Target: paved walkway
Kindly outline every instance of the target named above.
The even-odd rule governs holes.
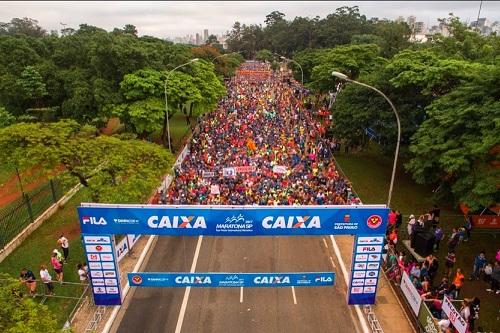
[[[416,331],[409,321],[396,296],[391,289],[389,283],[383,274],[380,278],[378,287],[376,303],[372,308],[376,315],[385,333],[390,333],[394,332],[403,333],[414,333]],[[353,236],[335,236],[335,239],[339,247],[343,259],[349,271],[351,266],[353,244],[354,238]]]

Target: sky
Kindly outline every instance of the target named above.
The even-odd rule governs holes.
[[[290,21],[296,16],[311,17],[319,16],[323,18],[342,6],[358,6],[361,14],[371,17],[394,19],[401,15],[405,17],[412,15],[416,16],[417,20],[432,25],[436,24],[436,19],[446,17],[451,12],[465,21],[473,21],[477,18],[480,1],[315,1],[115,1],[0,1],[0,22],[8,22],[15,17],[28,17],[38,20],[40,26],[48,30],[60,30],[64,25],[77,29],[80,24],[85,23],[111,31],[114,27],[122,28],[126,23],[135,25],[140,35],[149,35],[161,38],[170,38],[200,32],[208,28],[210,34],[221,34],[230,30],[235,21],[247,24],[263,24],[266,15],[275,10],[282,11]],[[500,2],[492,1],[482,1],[481,17],[486,17],[492,21],[500,21]]]

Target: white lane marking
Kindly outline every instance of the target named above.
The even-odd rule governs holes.
[[[336,266],[334,262],[332,257],[330,256],[329,258],[332,265],[335,270],[336,268]]]
[[[240,303],[243,303],[243,287],[240,287]]]
[[[186,287],[178,319],[175,331],[175,333],[180,333],[181,331],[184,318],[190,293],[191,287]],[[202,234],[201,236],[199,236],[194,256],[190,271],[190,273],[194,273],[195,271],[198,258],[203,238]]]
[[[324,244],[327,249],[328,247],[328,245],[325,238],[322,238]]]
[[[295,291],[294,286],[291,287],[292,291],[293,299],[295,305],[297,305],[297,301]]]
[[[349,287],[349,279],[346,267],[337,244],[332,234],[330,237],[333,247],[335,254],[336,255],[341,267],[341,270],[348,289]],[[354,305],[356,312],[364,333],[369,333],[370,331],[367,324],[366,320],[361,310],[359,305]]]

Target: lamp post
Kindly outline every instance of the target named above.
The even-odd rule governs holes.
[[[397,141],[392,172],[389,190],[387,202],[387,206],[390,207],[395,176],[400,142],[401,132],[401,128],[399,116],[397,111],[395,107],[388,97],[382,92],[374,87],[367,84],[356,81],[351,79],[346,75],[339,72],[333,71],[332,74],[334,77],[363,86],[372,90],[376,92],[385,98],[385,99],[390,105],[396,118],[398,132],[397,137]]]
[[[213,58],[211,62],[214,63],[215,60],[221,57],[233,54],[238,54],[242,52],[243,51],[236,51],[238,52],[233,52],[220,55],[214,58]]]
[[[194,58],[188,62],[180,65],[171,70],[167,75],[164,85],[165,103],[165,113],[164,115],[166,119],[167,134],[168,140],[168,147],[170,152],[172,152],[171,147],[171,140],[169,123],[168,108],[168,103],[167,86],[168,80],[171,74],[176,70],[180,68],[188,65],[199,60],[198,58]]]
[[[276,53],[274,54],[278,56],[283,60],[290,61],[294,63],[298,66],[301,71],[301,83],[303,87],[304,83],[303,78],[304,80],[303,70],[300,64],[296,61],[292,59],[287,58]]]

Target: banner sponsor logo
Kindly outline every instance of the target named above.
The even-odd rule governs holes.
[[[262,226],[266,229],[273,229],[282,228],[286,229],[299,228],[321,228],[321,224],[319,216],[288,216],[290,217],[281,216],[277,216],[275,220],[273,216],[266,216],[262,221]]]
[[[422,300],[421,301],[420,295],[415,287],[411,281],[407,273],[403,271],[403,275],[402,277],[400,286],[403,293],[413,311],[417,316],[418,314]]]
[[[378,245],[369,245],[365,246],[357,246],[356,252],[359,253],[380,253],[382,250],[382,246]]]
[[[237,215],[233,215],[225,218],[225,223],[218,223],[216,226],[216,231],[223,232],[252,232],[254,224],[252,220],[247,219],[241,214]]]
[[[161,218],[158,216],[150,216],[147,222],[149,227],[154,229],[161,228],[180,228],[178,229],[187,228],[201,228],[205,229],[207,228],[204,216],[194,217],[196,216],[174,216],[171,218],[168,216],[162,216]]]
[[[132,281],[135,282],[133,283],[138,285],[142,284],[142,280],[143,281],[141,276],[136,275],[132,277]]]
[[[368,255],[366,254],[356,254],[355,259],[355,261],[359,262],[360,261],[367,261],[368,259]]]
[[[379,262],[381,258],[381,254],[370,254],[368,257],[368,261],[375,261]]]
[[[464,318],[460,315],[460,313],[453,305],[449,298],[445,295],[443,299],[442,308],[442,309],[445,313],[453,326],[456,328],[459,333],[466,333],[467,331],[467,323]]]
[[[438,326],[432,315],[425,302],[422,302],[418,315],[418,320],[421,325],[424,329],[425,333],[440,333],[441,331]]]
[[[111,242],[111,241],[110,237],[94,236],[84,236],[84,242],[87,244],[110,244]]]
[[[101,216],[98,220],[96,217],[90,216],[83,216],[82,219],[82,223],[85,224],[90,223],[88,224],[97,225],[105,225],[107,224],[106,220],[102,217]]]
[[[357,243],[357,244],[361,245],[362,244],[383,244],[384,238],[382,237],[359,237]]]
[[[364,271],[354,271],[353,273],[353,277],[356,278],[364,278],[366,274],[366,272]]]
[[[289,284],[290,282],[290,277],[286,276],[258,276],[254,278],[254,283],[259,284]]]
[[[177,276],[174,281],[178,284],[211,284],[211,278],[208,276]]]
[[[381,216],[377,215],[371,215],[367,220],[367,224],[369,228],[375,229],[379,227],[382,223],[382,219]]]

